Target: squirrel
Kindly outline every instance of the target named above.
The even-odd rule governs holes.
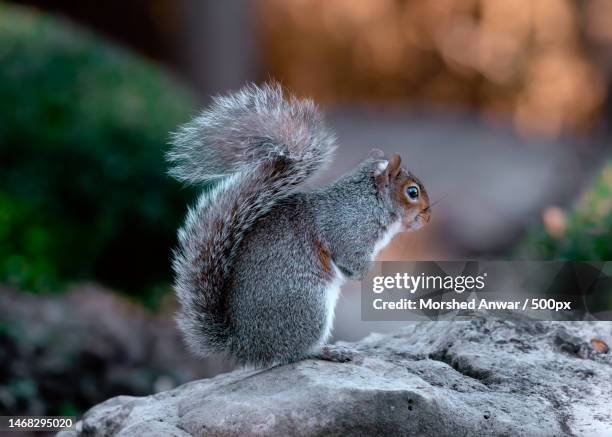
[[[350,360],[353,355],[339,346],[325,345],[331,333],[335,307],[341,285],[347,279],[360,280],[366,273],[370,262],[397,232],[417,229],[429,222],[431,214],[427,192],[418,179],[402,167],[399,154],[386,159],[380,150],[374,149],[362,164],[326,187],[308,189],[306,184],[330,163],[336,146],[336,138],[326,126],[319,110],[311,99],[285,98],[281,85],[273,83],[260,86],[248,85],[233,94],[215,97],[210,106],[172,135],[167,158],[171,166],[169,173],[180,181],[209,187],[188,211],[185,223],[178,233],[178,246],[174,253],[175,289],[182,308],[176,319],[189,349],[200,357],[223,351],[240,364],[259,368],[288,363],[307,358],[318,358],[341,362]]]

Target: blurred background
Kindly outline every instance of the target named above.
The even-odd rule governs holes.
[[[168,179],[163,157],[169,133],[188,119],[215,94],[233,90],[250,81],[278,80],[294,93],[314,98],[323,106],[341,144],[335,162],[323,183],[354,167],[373,147],[402,154],[404,165],[422,179],[436,204],[431,225],[422,232],[397,236],[380,259],[458,259],[462,258],[612,260],[612,237],[612,2],[605,0],[374,0],[225,0],[108,0],[31,0],[0,3],[0,414],[79,414],[96,403],[118,394],[144,395],[232,368],[220,358],[198,361],[187,355],[171,318],[176,306],[171,289],[170,252],[187,206],[197,193]],[[360,322],[359,283],[348,283],[338,306],[334,339],[355,340],[372,332],[394,329],[400,324]]]

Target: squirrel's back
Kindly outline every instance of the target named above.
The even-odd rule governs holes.
[[[304,357],[305,353],[328,338],[331,328],[331,320],[326,315],[332,315],[339,289],[331,290],[333,283],[341,280],[333,270],[333,262],[329,253],[324,251],[324,243],[316,231],[310,193],[295,193],[275,207],[258,221],[256,226],[245,236],[235,259],[235,266],[227,292],[228,306],[227,312],[230,337],[228,352],[240,363],[258,366],[289,362]],[[327,300],[330,295],[335,299],[330,308]]]

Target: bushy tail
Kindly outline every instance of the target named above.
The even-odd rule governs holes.
[[[243,238],[257,220],[329,162],[335,147],[335,138],[324,125],[321,115],[311,100],[285,99],[280,85],[273,84],[260,87],[251,85],[229,96],[215,98],[211,106],[173,135],[173,149],[167,154],[172,166],[170,173],[179,180],[194,184],[214,180],[219,181],[212,190],[201,195],[195,207],[189,210],[185,224],[179,232],[179,246],[174,257],[175,288],[182,306],[178,321],[189,347],[196,353],[203,355],[226,349],[229,334],[226,316],[226,286],[233,259]]]

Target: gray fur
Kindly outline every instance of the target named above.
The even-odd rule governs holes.
[[[174,135],[174,146],[168,157],[174,166],[170,172],[179,179],[191,183],[219,180],[212,191],[201,195],[196,205],[190,209],[184,226],[179,232],[179,244],[173,264],[176,275],[175,288],[182,307],[179,323],[190,349],[201,355],[225,350],[240,363],[262,366],[293,361],[308,355],[324,341],[322,332],[329,309],[325,306],[326,292],[335,273],[321,267],[320,248],[328,249],[334,267],[350,278],[359,278],[364,274],[375,243],[397,215],[388,197],[377,188],[374,177],[376,160],[370,159],[353,172],[325,188],[308,192],[303,190],[304,183],[330,160],[335,147],[334,136],[325,128],[320,114],[311,100],[284,99],[279,85],[251,86],[232,95],[216,98],[212,106]]]
[[[366,165],[322,190],[296,193],[275,206],[244,239],[235,261],[231,292],[229,296],[228,320],[233,334],[228,349],[231,355],[240,362],[254,365],[258,367],[298,360],[320,345],[327,309],[325,303],[330,278],[322,270],[317,258],[315,241],[320,241],[331,251],[334,264],[350,279],[361,279],[366,272],[375,243],[394,217],[383,199],[378,195],[371,174],[371,165]]]
[[[211,106],[172,135],[173,149],[166,155],[172,166],[170,173],[179,180],[189,183],[198,183],[224,177],[250,167],[256,162],[287,154],[294,160],[303,162],[303,171],[309,174],[330,160],[335,148],[335,138],[324,126],[321,115],[311,99],[284,98],[282,88],[277,84],[266,84],[261,87],[250,85],[233,94],[215,97]]]

